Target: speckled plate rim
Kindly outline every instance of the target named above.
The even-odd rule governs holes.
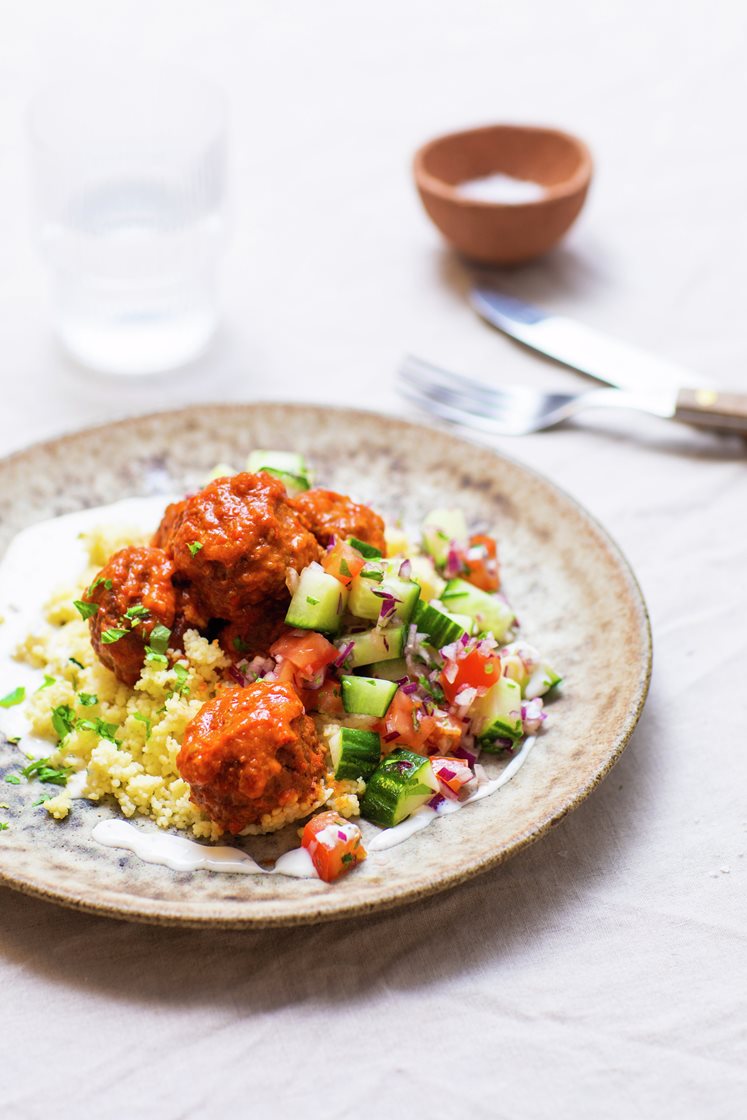
[[[476,444],[443,428],[395,418],[375,410],[325,405],[323,411],[350,419],[383,421],[394,431],[438,432],[439,438],[453,444],[455,449],[476,447],[523,474],[561,498],[597,536],[625,578],[628,594],[627,607],[634,612],[642,648],[631,706],[601,765],[584,781],[579,784],[560,809],[514,837],[512,842],[495,852],[440,875],[438,879],[371,902],[340,903],[333,908],[315,909],[312,902],[303,913],[272,915],[251,915],[228,919],[207,911],[198,917],[181,915],[165,900],[141,898],[131,904],[96,902],[58,892],[23,875],[7,874],[0,866],[0,885],[81,912],[122,920],[154,925],[189,928],[253,929],[298,926],[359,917],[365,914],[395,909],[461,884],[498,866],[542,837],[588,797],[618,761],[630,739],[642,713],[648,694],[652,674],[653,646],[650,618],[643,594],[630,562],[602,524],[565,490],[525,463],[481,443]],[[163,418],[199,419],[202,412],[235,414],[237,410],[285,409],[299,411],[320,409],[312,402],[261,401],[227,403],[209,402],[146,413],[140,413],[71,431],[55,437],[32,443],[0,459],[0,468],[21,462],[29,453],[55,449],[114,429],[123,430]]]

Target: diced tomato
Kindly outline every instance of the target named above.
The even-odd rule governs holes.
[[[342,717],[344,713],[341,694],[341,686],[339,681],[330,676],[318,690],[304,690],[301,698],[306,711],[315,711],[331,717]]]
[[[501,674],[501,658],[495,653],[482,654],[475,646],[468,646],[458,652],[456,661],[449,661],[440,675],[440,682],[447,700],[452,704],[463,687],[488,688],[497,682]],[[456,664],[456,673],[452,668]]]
[[[344,819],[337,812],[327,811],[312,817],[305,826],[302,837],[302,844],[308,851],[318,875],[324,882],[331,882],[365,859],[367,854],[362,842],[362,833],[357,825]]]
[[[339,656],[339,650],[322,635],[316,632],[294,629],[285,634],[273,644],[269,651],[271,656],[280,657],[293,665],[299,677],[308,681],[314,678]]]
[[[465,556],[465,579],[482,590],[489,592],[497,591],[500,587],[500,579],[497,555],[497,545],[495,539],[486,535],[475,535],[470,540],[470,545]]]
[[[398,689],[387,712],[384,722],[384,728],[382,738],[382,748],[386,754],[396,747],[403,745],[417,751],[435,730],[436,722],[433,716],[425,714],[422,701],[418,698],[404,693]]]
[[[346,586],[350,584],[353,578],[359,574],[366,562],[362,554],[346,541],[337,541],[333,548],[326,554],[322,561],[322,566],[327,573],[333,576]]]
[[[445,712],[440,712],[434,717],[435,727],[429,735],[425,747],[429,755],[448,755],[450,751],[456,748],[461,741],[464,730],[464,725],[457,717]]]
[[[452,757],[432,757],[431,765],[446,796],[453,795],[458,795],[462,788],[471,781],[474,776],[465,760]]]

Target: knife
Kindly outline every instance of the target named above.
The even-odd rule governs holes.
[[[616,387],[637,391],[665,388],[675,390],[711,385],[710,379],[678,365],[656,357],[564,316],[548,313],[515,297],[506,295],[491,287],[476,285],[471,290],[471,305],[484,320],[526,346],[575,370]]]

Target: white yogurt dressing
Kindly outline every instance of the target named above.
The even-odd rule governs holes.
[[[303,848],[294,849],[281,856],[272,869],[265,869],[246,853],[235,847],[203,844],[164,832],[149,832],[123,820],[110,819],[98,822],[92,831],[92,838],[104,846],[129,850],[145,862],[165,866],[180,872],[208,871],[248,875],[279,874],[299,878],[318,878],[308,852]]]
[[[152,532],[171,497],[157,496],[127,499],[109,505],[79,511],[33,525],[16,535],[0,564],[0,614],[4,620],[0,627],[0,697],[23,685],[28,695],[42,683],[42,672],[14,659],[14,651],[30,632],[46,626],[43,615],[44,605],[59,587],[76,583],[89,560],[82,534],[102,526],[130,528],[137,534]],[[318,878],[307,849],[299,847],[281,855],[272,869],[263,868],[245,852],[230,846],[205,845],[170,833],[145,831],[124,820],[100,821],[92,831],[92,838],[102,845],[129,850],[145,862],[187,872],[206,871],[239,874],[278,874],[298,878]],[[428,826],[438,817],[456,811],[497,791],[511,779],[525,762],[537,737],[528,737],[519,753],[494,780],[485,782],[463,802],[446,801],[436,810],[427,805],[395,827],[381,831],[366,845],[369,852],[383,851],[399,844]],[[50,743],[31,735],[21,707],[0,710],[0,728],[8,737],[21,736],[23,754],[41,757],[50,753]],[[66,789],[72,798],[80,798],[87,778],[84,770],[70,777]]]
[[[516,178],[502,173],[496,173],[460,182],[457,186],[459,194],[471,200],[503,204],[519,204],[536,201],[544,196],[545,188],[535,181]]]

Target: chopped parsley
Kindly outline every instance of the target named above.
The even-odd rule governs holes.
[[[76,609],[77,609],[83,620],[88,620],[98,612],[99,608],[98,604],[89,602],[82,600],[75,600],[73,604]]]
[[[168,648],[168,644],[171,637],[171,630],[160,624],[158,624],[151,630],[149,648],[159,654],[164,655]]]
[[[32,807],[37,807],[43,804],[52,799],[53,795],[49,794],[44,794],[33,803],[32,802]]]
[[[173,671],[176,678],[176,684],[173,691],[180,694],[189,694],[188,673],[188,669],[182,664],[178,663],[173,666]]]
[[[4,831],[9,829],[9,824],[5,822],[0,822],[0,831]]]
[[[10,708],[18,705],[24,701],[26,696],[25,688],[20,686],[19,686],[5,696],[0,700],[0,707],[6,708]]]
[[[127,635],[129,631],[122,628],[111,628],[102,632],[101,637],[103,644],[113,644],[117,642]]]
[[[103,585],[106,590],[111,590],[113,586],[113,581],[109,578],[105,578],[101,576],[95,579],[86,592],[89,598],[99,586]]]
[[[341,860],[342,864],[347,865],[354,861],[355,857],[352,853],[346,853],[341,856]]]
[[[23,776],[28,780],[35,778],[45,783],[63,786],[67,785],[68,775],[73,772],[73,767],[54,767],[49,765],[49,758],[41,758],[32,760],[22,771]]]
[[[190,543],[189,542],[188,547],[190,552],[193,557],[203,548],[203,544],[198,541],[194,541]]]
[[[53,727],[58,736],[60,742],[72,731],[75,725],[76,719],[73,711],[69,705],[60,705],[52,710],[51,719]]]
[[[140,605],[136,605],[127,609],[124,615],[124,618],[131,621],[141,621],[147,619],[150,613],[149,609],[147,607]]]
[[[51,686],[56,682],[56,678],[45,674],[43,683],[39,687],[36,691],[39,692]]]
[[[20,785],[21,781],[20,777],[16,774],[10,774],[5,776],[6,783],[13,785]]]
[[[80,718],[75,721],[75,730],[90,731],[96,734],[101,738],[109,740],[119,746],[115,736],[117,725],[109,723],[99,718],[93,719]]]
[[[8,737],[7,742],[11,745],[18,745],[21,740],[21,736]]]
[[[135,712],[133,718],[138,721],[144,724],[146,733],[145,735],[146,741],[149,739],[151,732],[151,721],[145,716],[139,712]]]
[[[233,648],[238,652],[245,652],[250,648],[248,643],[240,636],[235,636],[232,642]]]
[[[78,695],[79,703],[84,707],[94,706],[99,702],[96,694],[89,694],[81,691]]]
[[[157,651],[151,646],[145,646],[145,660],[150,663],[166,665],[168,664],[168,659],[164,654]]]
[[[79,661],[75,657],[71,657],[67,660],[71,663],[78,667],[79,669],[84,670],[85,666]]]

